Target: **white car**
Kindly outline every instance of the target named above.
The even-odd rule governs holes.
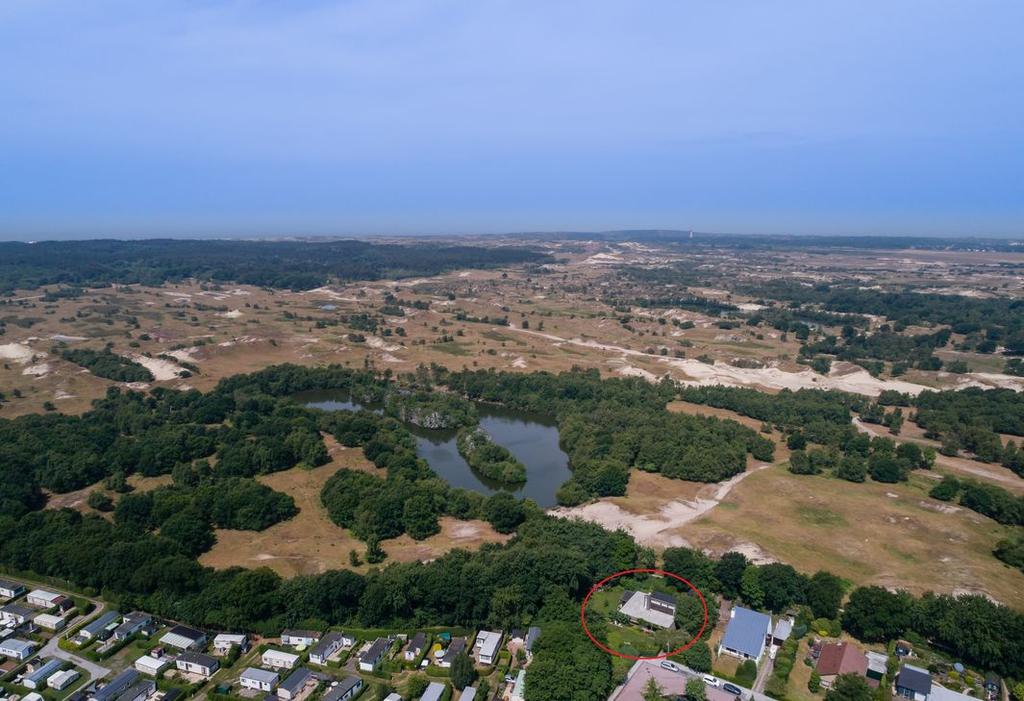
[[[663,660],[660,664],[661,667],[667,670],[679,673],[683,671],[680,666],[674,662],[667,660]]]
[[[720,680],[713,676],[709,675],[703,675],[702,679],[704,683],[708,686],[714,687],[718,688],[720,684]]]

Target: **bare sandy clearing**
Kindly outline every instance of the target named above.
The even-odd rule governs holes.
[[[34,353],[30,347],[23,343],[9,343],[0,345],[0,360],[4,360],[13,361],[22,364],[28,363],[32,360]]]
[[[165,381],[177,379],[181,370],[179,366],[170,361],[158,358],[150,358],[136,354],[130,354],[125,356],[141,365],[151,372],[156,381]]]

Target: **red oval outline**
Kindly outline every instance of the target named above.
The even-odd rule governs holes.
[[[612,655],[631,660],[653,660],[664,659],[684,651],[696,643],[701,637],[709,622],[709,614],[706,600],[700,590],[688,580],[676,574],[664,570],[644,568],[639,568],[620,571],[609,576],[594,585],[584,599],[581,605],[580,621],[584,631],[593,644],[602,650]],[[585,612],[592,595],[609,581],[626,575],[643,573],[668,576],[684,583],[697,595],[702,605],[704,613],[704,621],[698,633],[687,643],[676,649],[657,656],[634,656],[611,649],[596,639],[587,626],[585,619]]]

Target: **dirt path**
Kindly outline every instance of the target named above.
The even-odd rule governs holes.
[[[938,467],[947,469],[955,473],[977,477],[988,481],[995,482],[1011,491],[1019,494],[1024,492],[1024,480],[1008,469],[996,464],[987,464],[974,461],[968,459],[937,454],[935,463]],[[939,446],[937,442],[922,438],[891,435],[884,427],[863,422],[858,417],[854,417],[852,421],[854,426],[863,433],[876,437],[883,437],[893,439],[899,443],[910,442],[935,448]]]
[[[651,547],[661,548],[686,545],[685,538],[672,532],[704,515],[728,496],[732,489],[751,474],[771,466],[767,463],[758,463],[755,467],[737,475],[724,482],[702,488],[701,492],[710,491],[692,500],[674,499],[664,501],[655,513],[647,514],[638,514],[626,509],[618,501],[630,498],[618,497],[600,500],[577,507],[558,507],[547,511],[551,515],[567,518],[578,518],[599,524],[610,530],[624,529],[638,541]]]

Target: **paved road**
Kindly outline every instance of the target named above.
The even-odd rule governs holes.
[[[109,674],[111,670],[94,663],[64,650],[59,647],[58,642],[61,636],[54,636],[47,643],[40,652],[40,656],[52,656],[72,663],[78,667],[85,670],[90,676],[91,681],[101,678]]]

